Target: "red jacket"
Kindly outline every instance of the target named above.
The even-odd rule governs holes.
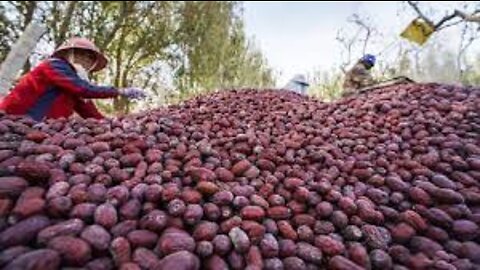
[[[88,118],[103,118],[102,114],[98,111],[92,101],[84,99],[103,98],[110,98],[118,96],[118,89],[111,87],[96,86],[80,78],[77,74],[73,66],[65,60],[57,58],[50,58],[42,63],[24,76],[16,86],[0,103],[0,109],[9,114],[15,114],[28,115],[38,121],[47,118],[52,118],[69,117],[76,111],[81,117]]]

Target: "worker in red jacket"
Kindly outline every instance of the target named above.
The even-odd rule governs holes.
[[[5,98],[0,103],[0,109],[9,114],[28,115],[35,120],[40,121],[46,118],[70,117],[74,112],[85,118],[95,118],[100,119],[104,116],[98,111],[91,99],[112,98],[119,96],[123,96],[129,99],[136,99],[146,97],[141,90],[134,88],[117,89],[109,86],[98,86],[89,82],[88,77],[89,73],[101,70],[107,65],[108,60],[91,41],[84,38],[72,38],[63,44],[54,52],[52,56],[24,76]]]

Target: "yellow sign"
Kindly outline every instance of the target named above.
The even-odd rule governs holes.
[[[422,19],[418,18],[413,20],[401,34],[400,36],[412,42],[414,42],[420,45],[423,45],[431,35],[434,31],[434,27],[429,23]]]

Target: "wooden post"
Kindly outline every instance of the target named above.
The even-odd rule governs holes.
[[[0,65],[0,97],[6,95],[10,89],[19,72],[26,62],[41,36],[45,33],[46,29],[45,27],[35,22],[31,22],[27,27],[21,36],[17,41],[12,47],[4,62]]]

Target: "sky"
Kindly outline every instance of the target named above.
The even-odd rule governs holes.
[[[245,1],[244,6],[244,14],[246,33],[262,51],[277,75],[278,87],[286,84],[289,79],[298,73],[306,74],[315,70],[326,70],[342,62],[339,44],[335,39],[339,30],[344,29],[349,32],[347,19],[354,13],[358,13],[369,18],[371,22],[383,34],[383,38],[369,48],[371,53],[380,54],[377,61],[381,61],[383,51],[386,58],[394,43],[409,43],[398,36],[404,29],[416,16],[412,9],[401,2],[279,2],[255,2]],[[438,4],[434,2],[423,3],[421,7],[429,14],[430,9],[438,11],[435,13],[431,13],[434,19],[443,16],[444,12],[453,10],[459,4],[444,2]],[[453,42],[445,42],[445,46],[451,46],[454,50],[459,30],[452,29],[440,32],[438,36]]]

